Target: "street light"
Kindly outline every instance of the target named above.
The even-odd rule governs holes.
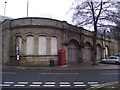
[[[29,0],[27,0],[27,16],[28,18],[28,14],[29,4]]]
[[[4,9],[4,16],[3,21],[5,19],[6,9],[6,3],[8,2],[5,2]]]

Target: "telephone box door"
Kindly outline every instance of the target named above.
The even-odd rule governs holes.
[[[58,65],[65,65],[66,63],[66,54],[65,50],[58,50]]]

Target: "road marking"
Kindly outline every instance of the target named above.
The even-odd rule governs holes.
[[[104,85],[106,85],[106,84],[103,84],[103,85],[102,84],[98,84],[98,82],[95,81],[90,81],[88,83],[91,87],[98,87],[99,86],[100,87],[100,85],[104,86]],[[45,82],[45,84],[43,85],[44,87],[54,87],[56,83],[55,83],[55,81],[47,81],[47,82]],[[86,85],[84,84],[84,82],[81,82],[81,81],[75,81],[75,82],[73,82],[73,83],[75,87],[85,87]],[[67,82],[67,81],[62,81],[62,82],[59,82],[59,85],[60,87],[70,87],[71,85],[70,85],[70,82]],[[17,84],[14,85],[15,87],[24,87],[25,85],[29,83],[25,81],[19,81],[19,82],[17,82]],[[39,81],[32,82],[32,84],[31,85],[29,85],[30,87],[40,87],[41,85],[40,84],[42,84],[42,82],[41,81],[39,82]],[[10,86],[11,84],[14,84],[14,82],[13,81],[5,81],[5,82],[3,82],[4,84],[0,84],[0,86]],[[111,83],[110,84],[111,84]],[[107,85],[108,85],[108,84]]]
[[[70,87],[70,85],[71,87],[70,82],[60,82],[60,87]]]
[[[85,86],[83,87],[87,86],[83,84],[84,85],[80,84],[82,85],[73,85],[76,87],[80,87]]]
[[[18,82],[18,84],[28,84],[28,82]]]
[[[4,82],[4,84],[14,84],[14,82]]]
[[[92,86],[97,86],[101,84],[91,84],[93,85],[89,85],[91,86],[94,87]]]
[[[55,82],[47,82],[44,84],[55,84]]]
[[[45,82],[45,85],[42,86],[46,87],[55,87],[55,82],[52,82],[48,81],[50,82]]]
[[[117,82],[111,82],[102,84],[96,85],[98,86],[91,87],[85,90],[92,90],[105,87],[108,86],[116,84],[120,84],[120,82],[116,81]]]
[[[79,75],[79,73],[38,73],[41,75]]]
[[[4,74],[17,74],[14,72],[1,72]]]
[[[72,85],[67,85],[63,84],[65,85],[60,85],[60,87],[70,87]]]
[[[119,75],[120,73],[102,73],[102,75]]]
[[[13,86],[18,87],[24,87],[26,85],[20,85],[16,84]]]
[[[107,86],[113,85],[116,84],[120,84],[120,82],[111,82],[107,83],[101,84],[95,87],[100,88]]]
[[[40,85],[30,85],[30,87],[40,87]]]
[[[34,82],[31,84],[42,84],[42,82]]]
[[[73,84],[85,84],[82,82],[73,82]]]
[[[56,85],[42,85],[45,87],[54,87]]]
[[[78,87],[84,87],[87,86],[83,83],[85,82],[81,82],[77,81],[72,83],[75,85],[73,86]]]
[[[60,84],[70,84],[70,82],[60,82]]]
[[[3,86],[4,88],[4,86],[7,87],[11,85],[9,84],[0,84],[0,88],[1,87]]]
[[[98,82],[88,82],[88,84],[98,84]]]
[[[111,87],[114,88],[116,87]]]

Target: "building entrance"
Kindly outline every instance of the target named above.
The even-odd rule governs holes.
[[[79,59],[79,50],[78,46],[79,46],[78,42],[76,40],[72,40],[69,42],[68,51],[68,59],[70,63],[75,62],[77,62]]]

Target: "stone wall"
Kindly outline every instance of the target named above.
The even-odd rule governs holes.
[[[51,55],[51,41],[50,41],[53,36],[57,37],[57,49],[65,49],[66,51],[66,55],[67,63],[69,63],[69,53],[68,49],[70,48],[69,46],[70,40],[73,43],[77,42],[78,46],[77,44],[78,52],[80,52],[76,55],[79,55],[79,62],[82,62],[83,58],[83,53],[85,48],[85,44],[88,43],[90,43],[93,48],[93,40],[92,35],[93,37],[93,32],[86,30],[80,27],[78,27],[71,25],[64,21],[60,21],[46,18],[21,18],[19,19],[7,20],[3,22],[3,63],[6,64],[16,64],[16,41],[15,41],[17,36],[21,36],[22,40],[22,49],[20,53],[21,57],[20,60],[20,64],[23,65],[33,65],[40,64],[40,65],[44,64],[48,65],[50,59],[54,59],[56,63],[58,60],[58,56],[56,55]],[[103,52],[105,47],[107,46],[109,51],[109,55],[113,55],[118,52],[119,52],[119,48],[118,41],[115,40],[110,38],[99,35],[97,35],[97,45],[101,46],[100,47],[101,53],[101,57],[105,56],[103,54]],[[34,54],[32,55],[26,55],[26,44],[27,36],[30,35],[34,36]],[[38,53],[39,45],[38,47],[39,36],[45,36],[46,38],[46,55],[39,55]]]
[[[2,22],[0,22],[0,68],[2,65]]]

